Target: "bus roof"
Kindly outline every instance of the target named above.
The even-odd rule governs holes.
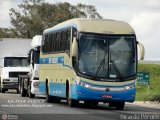
[[[112,34],[135,34],[135,33],[131,26],[127,23],[120,21],[105,19],[99,19],[83,18],[74,18],[76,19],[72,19],[61,23],[55,26],[54,26],[51,28],[44,30],[43,34],[50,32],[57,31],[55,30],[63,29],[71,27],[73,27],[77,28],[78,31],[89,32],[97,33]]]

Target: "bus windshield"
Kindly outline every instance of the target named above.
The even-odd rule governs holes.
[[[100,35],[96,34],[80,33],[79,36],[79,59],[78,64],[79,72],[86,75],[91,76],[95,78],[104,78],[117,79],[130,77],[136,75],[136,63],[135,40],[135,36],[115,35]]]
[[[28,64],[27,59],[26,57],[5,57],[4,60],[4,67],[25,67],[29,66],[29,62]]]

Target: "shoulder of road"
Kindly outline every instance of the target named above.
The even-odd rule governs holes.
[[[142,103],[146,104],[144,103],[149,104],[160,104],[160,101],[135,101],[134,103],[140,104]]]
[[[158,101],[153,101],[155,102],[151,101],[136,101],[132,103],[126,103],[128,104],[132,104],[143,107],[153,108],[160,109],[160,102]]]

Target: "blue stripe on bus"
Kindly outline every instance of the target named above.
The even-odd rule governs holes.
[[[70,85],[71,92],[70,96],[72,99],[81,100],[89,100],[106,101],[121,101],[130,102],[134,102],[135,98],[136,89],[134,88],[133,88],[129,90],[118,92],[106,92],[90,90],[79,85],[75,84],[71,84],[71,87]],[[65,83],[51,83],[49,84],[50,88],[50,95],[53,96],[64,97],[65,99],[66,95],[66,88]],[[39,87],[41,92],[45,94],[45,84],[44,82],[40,82]],[[101,96],[106,95],[108,94],[113,96],[111,97],[113,98],[104,98]]]
[[[73,85],[72,87],[71,85],[71,95],[72,99],[81,100],[90,100],[105,101],[119,101],[130,102],[134,102],[135,98],[136,89],[134,88],[133,88],[129,90],[118,92],[105,92],[90,90],[81,86],[77,85]],[[101,97],[104,95],[112,95],[112,98],[105,98]]]
[[[72,69],[72,67],[68,65],[64,64],[64,57],[62,56],[60,57],[56,57],[44,58],[40,58],[40,64],[61,64],[65,67],[69,67],[68,68]]]

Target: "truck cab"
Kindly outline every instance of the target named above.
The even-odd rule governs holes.
[[[40,51],[42,36],[40,35],[35,35],[37,36],[33,37],[31,44],[31,49],[28,53],[28,55],[27,59],[30,66],[29,72],[28,75],[20,75],[19,78],[19,90],[21,94],[22,97],[29,96],[27,97],[34,98],[36,94],[41,94],[39,90],[39,61]]]
[[[29,63],[27,61],[27,57],[17,56],[5,56],[2,61],[3,65],[4,66],[1,66],[0,82],[0,90],[3,94],[4,93],[9,89],[16,89],[17,91],[17,93],[19,93],[18,86],[18,76],[20,75],[24,75],[28,74],[29,70]]]

